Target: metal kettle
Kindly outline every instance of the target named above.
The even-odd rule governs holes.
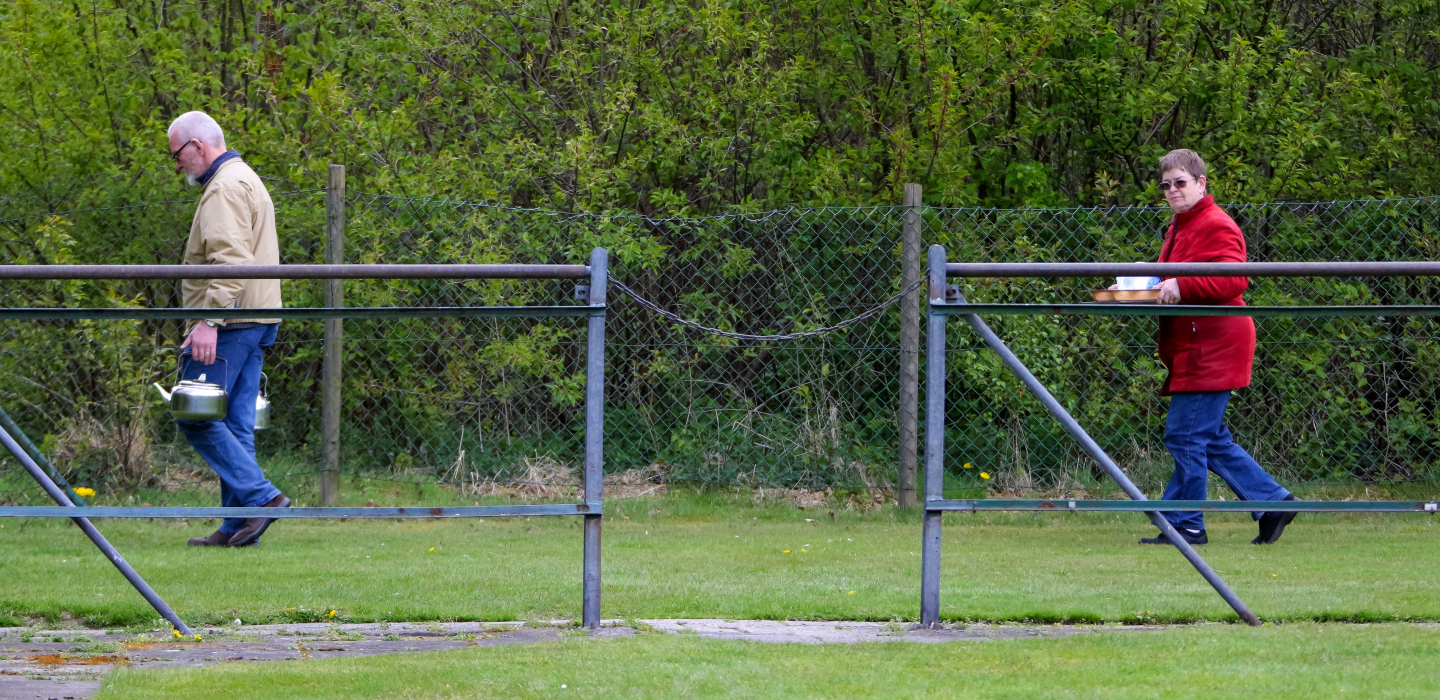
[[[168,393],[158,382],[153,384],[170,406],[171,415],[176,419],[198,421],[222,420],[227,416],[228,394],[221,384],[206,381],[208,373],[203,373],[195,380],[180,380]],[[225,358],[216,358],[223,362]]]
[[[269,428],[271,424],[271,405],[267,398],[268,390],[268,378],[262,371],[261,376],[261,388],[256,397],[255,416],[255,421],[254,430],[260,430]]]

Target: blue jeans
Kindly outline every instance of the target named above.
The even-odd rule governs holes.
[[[203,374],[209,382],[223,384],[228,394],[227,416],[222,420],[202,421],[176,420],[191,445],[221,479],[221,506],[226,507],[261,507],[281,493],[265,476],[255,457],[254,429],[256,400],[259,390],[264,351],[275,343],[278,324],[267,324],[237,330],[220,329],[217,335],[217,362],[207,366],[194,361],[186,354],[182,374],[183,379],[197,379]],[[244,526],[245,518],[226,518],[219,531],[232,535]]]
[[[1174,393],[1168,413],[1164,442],[1175,460],[1175,470],[1162,498],[1166,500],[1205,500],[1207,496],[1208,470],[1217,474],[1241,500],[1283,500],[1291,494],[1282,487],[1242,448],[1234,443],[1230,432],[1223,421],[1231,391]],[[1195,530],[1204,529],[1203,513],[1196,511],[1163,513],[1173,526]],[[1251,516],[1258,520],[1264,513],[1256,512]]]

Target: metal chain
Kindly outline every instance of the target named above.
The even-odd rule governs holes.
[[[797,333],[770,335],[756,335],[732,332],[706,326],[683,318],[646,299],[610,275],[608,279],[610,284],[645,308],[660,315],[676,324],[708,334],[740,340],[769,342],[776,341],[789,341],[818,336],[855,325],[864,321],[895,305],[907,295],[919,289],[924,282],[924,278],[916,281],[903,290],[876,306],[871,308],[856,316],[833,325]]]

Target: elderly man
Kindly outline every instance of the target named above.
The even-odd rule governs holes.
[[[288,507],[291,502],[266,477],[256,461],[254,442],[255,411],[264,353],[276,340],[279,318],[215,319],[197,322],[184,340],[183,378],[220,383],[228,393],[227,416],[221,421],[176,421],[190,443],[220,478],[222,507]],[[177,171],[202,190],[185,251],[185,265],[233,265],[278,264],[279,260],[273,203],[262,181],[234,150],[228,150],[219,124],[204,112],[192,111],[177,117],[168,129],[169,149]],[[279,280],[214,280],[183,280],[182,293],[185,308],[279,308],[282,304]],[[188,540],[192,546],[246,546],[256,544],[274,518],[229,518],[210,536]]]

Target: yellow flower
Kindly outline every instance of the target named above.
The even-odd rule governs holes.
[[[92,488],[84,487],[74,488],[74,492],[78,495],[84,498],[89,498],[94,496],[96,492]]]
[[[201,635],[197,634],[193,635],[194,640],[198,642],[203,641]]]
[[[852,590],[853,591],[849,591],[849,594],[853,595],[853,594],[857,593],[856,592]]]
[[[333,619],[336,615],[337,611],[333,609],[329,612],[328,617]]]
[[[986,480],[990,479],[990,475],[986,472],[981,472],[980,475],[981,478]]]
[[[787,550],[789,549],[783,551],[785,552],[782,553],[787,553],[787,554],[791,552],[791,550]]]
[[[972,464],[968,462],[967,462],[962,466],[966,469],[974,468]]]
[[[435,551],[435,547],[433,547],[429,548],[430,553],[431,552]]]
[[[175,638],[182,638],[183,636],[181,632],[177,629],[173,629],[172,632]]]

